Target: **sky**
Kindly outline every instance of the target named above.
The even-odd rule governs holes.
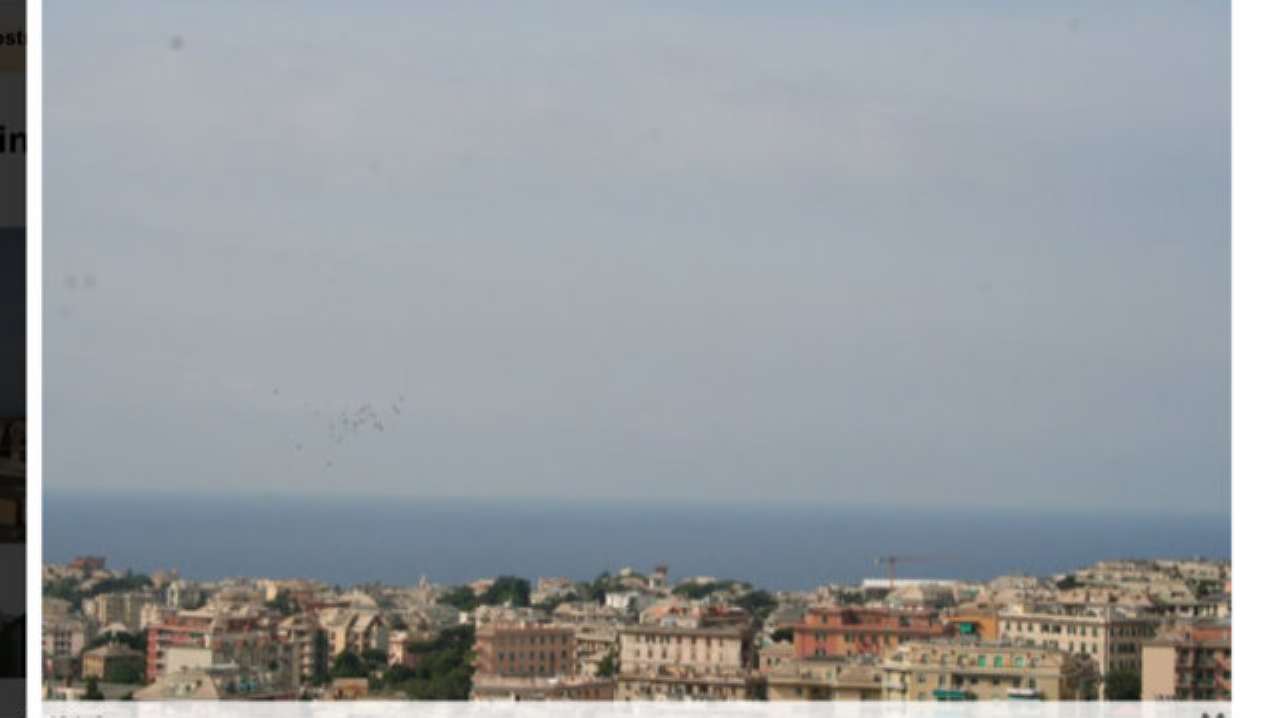
[[[1230,504],[1230,6],[1204,2],[980,3],[583,3],[429,4],[104,2],[45,11],[45,490],[178,491],[583,500],[818,502],[830,505],[1008,507],[1227,514]],[[367,404],[359,430],[342,425]]]

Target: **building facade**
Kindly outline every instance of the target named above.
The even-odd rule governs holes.
[[[842,700],[847,701],[880,700],[882,696],[882,672],[875,657],[866,656],[846,657],[835,657],[799,659],[794,657],[774,663],[764,672],[767,683],[767,699],[771,701],[809,701]]]
[[[1000,612],[1000,638],[1087,656],[1095,661],[1101,676],[1117,669],[1141,673],[1141,644],[1155,636],[1160,622],[1158,618],[1138,614],[1111,606],[1062,607],[1050,604],[1028,608],[1015,608]]]
[[[1175,626],[1145,644],[1142,649],[1142,701],[1172,700],[1231,701],[1231,628],[1229,623],[1200,623]]]
[[[1094,663],[1080,655],[1072,655],[1060,650],[1013,643],[954,640],[904,644],[885,656],[881,664],[883,672],[883,699],[888,700],[938,701],[973,700],[995,701],[1006,700],[1081,700],[1096,694],[1098,681]]]
[[[471,700],[524,701],[570,700],[575,701],[610,701],[614,699],[616,684],[613,679],[588,676],[570,676],[557,678],[488,676],[477,675],[472,682]]]
[[[899,610],[884,608],[820,606],[808,609],[801,623],[791,625],[797,658],[805,658],[868,655],[882,655],[905,642],[940,638],[949,634],[954,630],[942,621],[938,612],[931,610]]]
[[[85,652],[82,657],[82,676],[86,679],[92,677],[104,682],[110,682],[123,671],[134,672],[141,678],[145,667],[145,657],[143,653],[115,643],[109,643]]]
[[[618,676],[618,697],[622,700],[681,699],[701,700],[741,700],[761,696],[764,683],[753,670],[754,656],[751,629],[745,626],[687,627],[652,625],[637,625],[622,628],[619,633],[620,672]]]
[[[574,675],[578,673],[577,651],[574,627],[547,623],[491,623],[477,629],[475,638],[476,674],[483,676],[521,677],[545,677]]]

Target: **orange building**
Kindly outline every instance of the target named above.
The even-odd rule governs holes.
[[[883,608],[826,606],[809,608],[800,624],[792,624],[796,656],[802,659],[827,656],[879,655],[907,641],[928,640],[950,635],[956,627],[945,625],[937,612],[928,610],[902,610]]]
[[[944,624],[952,629],[955,635],[962,636],[972,636],[983,641],[996,641],[999,637],[999,615],[994,609],[985,609],[977,607],[963,607],[943,614],[942,619]]]

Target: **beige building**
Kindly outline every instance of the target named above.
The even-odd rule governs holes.
[[[209,700],[283,700],[297,698],[293,690],[280,687],[258,673],[233,664],[227,664],[166,674],[159,677],[151,684],[132,693],[132,699],[139,701]]]
[[[1185,623],[1172,627],[1143,646],[1142,679],[1142,701],[1172,700],[1231,701],[1231,625],[1224,622]]]
[[[623,628],[619,633],[620,671],[618,678],[618,699],[625,700],[678,699],[739,700],[754,697],[764,687],[753,669],[752,631],[746,626],[730,626],[694,628],[656,625],[637,625]]]
[[[803,659],[793,657],[772,664],[765,673],[767,681],[767,699],[771,701],[806,701],[839,700],[849,701],[878,700],[882,698],[882,672],[876,659],[869,657],[819,657]]]
[[[144,607],[153,601],[152,595],[144,592],[112,592],[100,594],[84,600],[82,608],[84,613],[95,620],[101,626],[107,626],[114,623],[120,623],[131,631],[138,631],[142,626],[142,615]]]
[[[78,656],[88,641],[88,627],[82,618],[70,615],[45,615],[42,625],[42,649],[45,657],[71,657]]]
[[[584,675],[596,675],[599,669],[600,662],[608,655],[618,650],[618,626],[606,624],[579,624],[574,627],[575,632],[576,655],[578,663],[578,673]]]
[[[491,623],[477,629],[475,636],[476,675],[515,677],[548,677],[577,674],[578,670],[577,652],[574,627],[547,623]]]
[[[82,675],[85,679],[92,677],[104,681],[110,681],[119,669],[133,669],[141,680],[145,671],[145,654],[113,642],[98,647],[85,652],[82,657]]]
[[[948,701],[977,700],[991,701],[1008,700],[1081,700],[1096,694],[1098,682],[1096,670],[1092,661],[1079,654],[1072,655],[1060,650],[1006,642],[985,642],[958,640],[906,643],[885,656],[881,664],[883,672],[883,699],[889,700]]]
[[[389,632],[380,613],[371,610],[334,608],[322,611],[319,617],[319,628],[325,633],[328,661],[331,665],[338,655],[348,651],[357,655],[361,655],[370,650],[387,650],[389,641]]]
[[[329,700],[339,701],[346,700],[363,700],[369,697],[370,688],[368,678],[358,677],[351,678],[335,678],[324,695]]]
[[[281,620],[275,627],[277,641],[281,644],[283,653],[287,656],[287,660],[279,662],[290,671],[289,679],[292,685],[299,686],[309,681],[314,677],[324,672],[327,657],[321,632],[318,622],[314,617],[306,615],[294,615]]]
[[[49,676],[56,678],[63,678],[75,674],[76,660],[88,642],[90,628],[82,617],[67,614],[51,613],[46,609],[42,623],[42,655],[44,672]]]
[[[1060,650],[1070,654],[1087,656],[1096,662],[1100,674],[1104,676],[1114,670],[1141,671],[1141,647],[1143,642],[1154,637],[1159,624],[1159,618],[1132,613],[1112,606],[1089,606],[1066,608],[1052,604],[1032,607],[1014,607],[999,614],[999,637],[1003,640],[1026,642],[1033,645]]]
[[[757,652],[757,658],[759,670],[766,675],[777,667],[790,662],[797,657],[794,644],[783,640],[782,642],[773,642],[759,648]]]
[[[484,675],[478,675],[473,679],[471,700],[522,701],[570,700],[575,701],[610,701],[614,699],[616,685],[615,680],[590,676],[540,677],[515,677]]]
[[[621,624],[625,622],[626,616],[624,612],[590,601],[583,602],[568,602],[558,605],[552,612],[553,619],[559,623],[586,624]]]

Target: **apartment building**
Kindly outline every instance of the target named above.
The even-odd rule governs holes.
[[[874,656],[819,657],[800,659],[793,656],[774,663],[764,672],[767,683],[767,699],[771,701],[815,701],[836,700],[849,701],[880,700],[882,696],[882,672]]]
[[[167,585],[164,592],[165,598],[165,605],[169,608],[176,610],[188,610],[200,607],[205,598],[203,590],[197,585],[180,579],[172,582]]]
[[[203,610],[175,612],[163,623],[150,626],[147,632],[146,677],[149,683],[163,676],[191,670],[212,670],[219,667],[238,666],[246,671],[269,672],[271,680],[292,683],[296,674],[293,664],[295,657],[293,647],[277,638],[275,625],[267,618],[255,613],[233,615]]]
[[[42,651],[46,657],[78,656],[88,641],[89,635],[89,628],[83,618],[68,614],[58,614],[50,615],[46,613],[42,625]]]
[[[700,699],[723,700],[751,698],[763,689],[763,683],[752,669],[754,661],[751,628],[742,625],[732,626],[688,627],[655,625],[636,625],[622,628],[619,633],[620,671],[618,678],[618,697],[623,700],[674,699]]]
[[[361,655],[370,650],[388,650],[389,631],[380,612],[363,608],[329,608],[320,612],[318,617],[319,629],[324,633],[328,664],[332,665],[337,656],[345,652]]]
[[[557,623],[582,624],[621,624],[625,622],[627,617],[625,611],[607,607],[592,601],[568,602],[558,605],[552,612],[552,617]]]
[[[144,654],[120,644],[112,642],[84,652],[82,659],[82,676],[87,679],[91,677],[107,682],[122,669],[135,669],[140,676],[145,668],[145,658]]]
[[[151,593],[143,592],[111,592],[84,599],[82,607],[84,614],[95,620],[99,626],[104,626],[119,623],[131,631],[138,631],[142,626],[142,615],[144,607],[155,600]]]
[[[328,656],[325,644],[326,638],[315,617],[303,614],[290,616],[278,622],[275,627],[276,639],[288,653],[289,659],[283,663],[291,669],[290,684],[298,686],[305,684],[315,677],[326,673]]]
[[[886,654],[883,661],[883,700],[943,701],[983,700],[988,701],[1013,700],[1076,700],[1095,695],[1099,681],[1094,663],[1081,655],[1072,655],[1057,649],[1031,646],[1004,641],[988,642],[957,639],[944,641],[907,643]]]
[[[540,677],[514,677],[477,674],[472,683],[471,699],[479,701],[491,700],[508,701],[612,701],[615,695],[616,683],[613,679],[590,676]]]
[[[578,666],[574,627],[547,623],[491,623],[477,629],[475,637],[476,674],[483,676],[524,677],[547,677],[578,674]]]
[[[1145,643],[1142,648],[1142,701],[1170,700],[1231,701],[1231,627],[1229,622],[1188,622],[1166,629],[1156,638]]]
[[[42,624],[42,655],[44,672],[51,677],[62,678],[75,674],[77,658],[90,639],[90,628],[84,618],[64,613],[51,613],[46,609]]]
[[[1096,661],[1101,676],[1113,670],[1141,671],[1141,645],[1155,636],[1160,619],[1111,606],[1089,606],[1069,607],[1053,604],[1013,607],[1000,613],[1000,638],[1087,656]]]
[[[296,691],[291,687],[279,685],[274,678],[259,670],[253,670],[234,663],[177,671],[160,676],[147,686],[132,692],[132,701],[246,700],[287,700],[296,698]]]
[[[629,590],[625,591],[613,591],[606,593],[604,605],[608,608],[624,613],[639,613],[651,606],[657,601],[656,597],[650,594],[636,590]]]
[[[802,622],[791,625],[797,658],[864,655],[881,655],[907,641],[928,640],[949,635],[954,629],[943,622],[938,612],[933,610],[904,610],[876,607],[815,606],[806,611]]]

